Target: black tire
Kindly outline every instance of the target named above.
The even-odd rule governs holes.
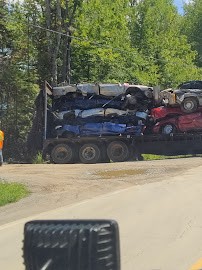
[[[191,113],[195,112],[198,108],[198,103],[197,99],[193,97],[188,97],[190,98],[185,98],[181,104],[181,110],[186,113]]]
[[[100,161],[101,157],[101,152],[99,148],[96,144],[92,143],[87,143],[82,146],[81,147],[79,151],[79,157],[81,162],[85,164],[91,164],[98,163]]]
[[[73,163],[75,158],[76,153],[75,149],[72,145],[62,144],[58,144],[52,149],[51,154],[51,158],[54,163],[59,164]]]
[[[172,124],[172,123],[168,123],[162,126],[160,132],[162,133],[160,134],[169,135],[175,133],[176,133],[177,129],[176,129],[175,125]]]
[[[114,141],[110,143],[109,144],[107,148],[107,153],[110,160],[114,162],[123,162],[129,159],[130,156],[130,152],[128,147],[127,144],[122,141]]]

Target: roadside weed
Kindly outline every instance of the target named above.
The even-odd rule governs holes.
[[[44,162],[43,157],[41,152],[38,152],[36,156],[33,158],[32,163],[35,164],[43,164]]]
[[[18,183],[8,183],[4,181],[0,181],[0,206],[7,205],[5,204],[16,202],[25,197],[29,194],[29,192],[25,185]]]

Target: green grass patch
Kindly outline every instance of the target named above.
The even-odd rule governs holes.
[[[43,164],[44,162],[43,157],[41,152],[38,152],[34,158],[33,157],[32,163],[35,164]]]
[[[25,197],[29,194],[29,192],[27,188],[22,184],[18,183],[14,183],[0,182],[0,206],[2,206],[11,203],[16,202]]]
[[[193,157],[193,155],[185,155],[169,156],[160,155],[148,154],[142,154],[142,155],[144,158],[144,160],[160,160],[169,159],[173,159],[186,158]],[[198,157],[202,157],[202,155],[198,154],[194,156]]]

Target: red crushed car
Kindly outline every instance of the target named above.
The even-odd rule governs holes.
[[[169,134],[179,132],[186,132],[202,130],[202,112],[195,112],[197,113],[179,115],[174,117],[173,116],[162,119],[164,120],[159,121],[154,125],[153,129],[153,133],[164,134]]]
[[[155,108],[151,109],[151,110],[150,114],[154,121],[168,117],[180,115],[184,114],[179,107],[173,107],[173,108],[171,107],[162,106]]]

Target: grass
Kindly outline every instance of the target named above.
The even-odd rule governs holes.
[[[43,157],[41,152],[38,152],[36,156],[34,158],[32,162],[34,164],[43,164],[44,162]]]
[[[158,155],[150,154],[142,154],[142,155],[144,158],[144,160],[160,160],[169,159],[173,159],[186,158],[193,157],[193,155],[185,155],[169,156]],[[202,155],[197,154],[196,156],[199,157],[201,157]]]
[[[25,197],[29,194],[29,192],[25,185],[18,183],[9,183],[1,181],[0,184],[0,206],[3,206],[10,203],[16,202]]]

